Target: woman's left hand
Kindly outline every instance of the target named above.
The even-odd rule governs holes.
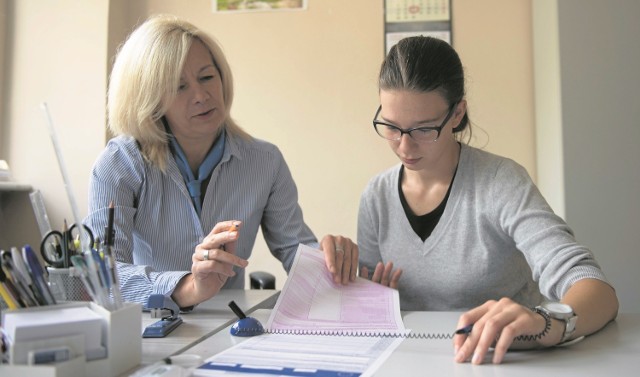
[[[458,321],[458,330],[472,324],[472,331],[468,334],[458,334],[454,336],[455,362],[464,362],[470,359],[473,364],[481,364],[490,348],[494,346],[493,363],[497,364],[501,363],[506,353],[516,338],[522,335],[533,335],[540,334],[546,329],[546,321],[541,315],[507,298],[503,298],[498,301],[490,301],[463,314]],[[551,338],[559,337],[554,328],[536,345],[542,345]]]
[[[357,273],[359,252],[357,244],[354,243],[348,238],[341,236],[326,235],[321,242],[320,247],[324,254],[326,265],[329,270],[333,275],[335,283],[340,284],[347,284],[356,280]]]

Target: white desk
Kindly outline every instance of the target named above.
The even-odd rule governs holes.
[[[561,376],[637,376],[640,365],[640,313],[621,313],[616,321],[609,324],[601,331],[570,347],[511,352],[507,354],[502,364],[498,365],[489,364],[475,365],[468,363],[459,364],[454,361],[453,345],[451,340],[425,340],[405,339],[377,372],[376,376],[485,376],[516,376],[520,377]],[[410,312],[403,315],[406,328],[418,332],[452,332],[456,325],[459,313],[449,312]],[[227,327],[183,352],[187,354],[197,354],[205,359],[246,339],[232,336]],[[271,310],[260,309],[251,315],[266,324]]]
[[[207,338],[219,330],[228,327],[238,319],[228,306],[229,301],[234,300],[243,311],[250,313],[258,308],[271,308],[275,304],[279,291],[271,290],[223,290],[213,298],[199,305],[191,312],[180,315],[184,322],[164,338],[142,338],[142,365],[151,364],[172,355],[177,354]],[[143,328],[159,320],[159,318],[151,318],[150,313],[142,312]]]
[[[142,357],[141,364],[124,373],[123,376],[127,376],[146,365],[154,363],[174,354],[178,354],[234,323],[238,318],[227,305],[231,300],[235,301],[244,312],[250,313],[259,308],[269,308],[273,307],[277,299],[279,291],[273,290],[223,290],[210,300],[197,306],[191,313],[181,314],[184,322],[167,336],[163,338],[142,338]],[[24,375],[25,370],[10,370],[9,366],[0,365],[0,376],[18,376]],[[55,370],[47,370],[43,367],[38,370],[26,370],[27,375],[50,376],[55,375]],[[160,319],[150,317],[150,313],[142,312],[142,328]],[[77,372],[77,368],[84,368],[84,361],[67,367],[57,375],[64,375],[64,371],[70,371]],[[131,334],[132,337],[141,335]]]
[[[509,352],[501,365],[492,365],[488,359],[485,365],[458,364],[453,361],[454,353],[452,341],[433,341],[405,340],[383,365],[377,375],[384,376],[394,375],[394,371],[402,370],[405,376],[425,375],[425,368],[433,376],[516,376],[521,377],[560,376],[564,377],[575,376],[636,376],[640,365],[638,358],[640,354],[640,313],[621,313],[615,322],[610,323],[601,331],[572,346],[536,350]],[[441,329],[455,329],[459,313],[439,313],[416,312],[403,315],[405,327],[417,331],[429,331]]]

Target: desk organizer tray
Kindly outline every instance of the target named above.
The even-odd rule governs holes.
[[[20,377],[24,376],[43,377],[77,377],[86,376],[113,377],[121,375],[139,365],[142,357],[142,312],[140,304],[130,303],[125,303],[121,309],[111,312],[92,302],[71,302],[58,305],[3,311],[3,324],[6,313],[20,311],[46,311],[72,307],[88,307],[96,313],[103,319],[102,328],[102,344],[106,349],[107,357],[93,360],[87,361],[84,352],[84,336],[76,334],[69,334],[69,336],[61,336],[30,342],[36,344],[45,349],[50,348],[52,344],[68,346],[75,356],[67,361],[49,364],[28,365],[24,364],[0,364],[0,374],[4,377]],[[15,350],[16,345],[11,345],[10,354]]]

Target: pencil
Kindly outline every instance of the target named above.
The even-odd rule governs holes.
[[[9,309],[15,309],[23,306],[19,300],[19,297],[16,297],[15,292],[9,285],[10,281],[8,281],[4,272],[1,265],[1,260],[0,262],[0,296],[3,298]]]
[[[231,226],[228,231],[230,233],[236,231],[237,229],[235,222],[234,221],[231,225]],[[220,246],[221,250],[226,251],[226,249],[225,244],[223,244]]]
[[[9,293],[4,284],[3,282],[1,285],[0,283],[0,295],[4,301],[7,305],[9,309],[16,309],[20,306],[17,303],[15,298]]]

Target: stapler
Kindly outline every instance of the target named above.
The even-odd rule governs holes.
[[[180,311],[178,305],[169,297],[159,294],[154,294],[149,297],[147,306],[150,310],[152,318],[161,318],[160,320],[146,327],[143,333],[143,338],[159,338],[164,337],[167,335],[180,325],[183,321],[179,314]]]

